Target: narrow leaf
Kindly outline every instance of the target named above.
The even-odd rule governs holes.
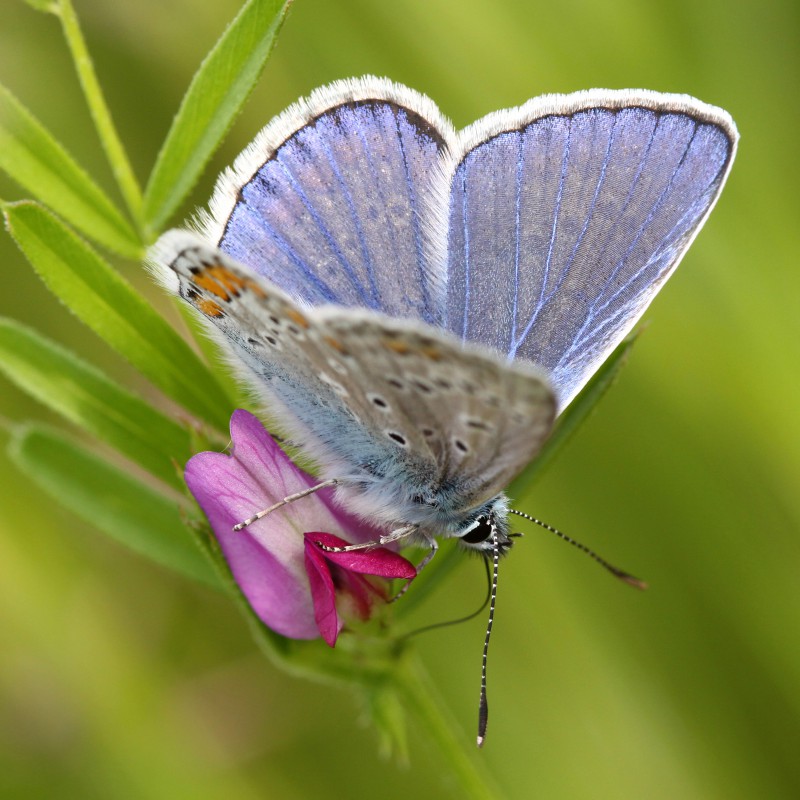
[[[191,454],[189,432],[158,412],[138,397],[116,385],[95,368],[59,346],[13,320],[0,318],[0,371],[23,390],[70,421],[106,442],[159,478],[180,489],[183,485],[182,478],[176,473],[175,462],[182,465]]]
[[[58,0],[24,0],[25,3],[37,11],[48,13],[58,13]]]
[[[211,562],[195,539],[195,533],[187,527],[178,503],[167,498],[61,434],[41,426],[22,426],[14,431],[9,448],[10,457],[16,466],[59,503],[116,540],[142,555],[198,581],[218,587],[221,583]]]
[[[134,230],[103,192],[58,142],[7,89],[0,85],[0,168],[24,188],[89,237],[114,252],[133,258],[141,257],[142,247]]]
[[[631,349],[639,335],[638,331],[631,334],[621,342],[590,380],[559,417],[555,429],[536,458],[514,481],[509,490],[510,496],[524,496],[532,487],[540,475],[550,464],[575,432],[594,410],[596,405],[613,383],[626,362]]]
[[[70,0],[59,0],[56,12],[60,18],[63,30],[95,128],[120,191],[126,202],[129,210],[138,223],[141,217],[143,197],[125,149],[115,127],[94,69],[93,63],[80,28],[77,16]]]
[[[230,402],[215,377],[189,346],[133,287],[91,248],[45,208],[32,201],[8,204],[5,209],[6,223],[9,231],[44,282],[77,316],[167,395],[203,420],[223,431],[227,430]]]
[[[145,193],[145,218],[154,232],[162,229],[193,186],[213,153],[232,124],[260,76],[288,10],[291,0],[249,0],[204,60],[189,86],[159,155]]]

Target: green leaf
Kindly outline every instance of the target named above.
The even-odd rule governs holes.
[[[52,13],[54,14],[58,12],[59,4],[58,0],[24,0],[24,2],[32,8],[38,11],[48,13]]]
[[[570,438],[593,411],[596,405],[613,383],[626,362],[631,349],[639,334],[638,330],[623,340],[559,417],[555,429],[534,461],[514,480],[509,489],[510,496],[524,496],[532,487],[541,474],[552,462]]]
[[[189,86],[159,155],[145,193],[145,218],[155,232],[162,229],[193,186],[213,153],[231,126],[259,77],[287,14],[290,0],[249,0],[204,60]]]
[[[126,152],[115,126],[94,69],[94,65],[79,24],[78,18],[70,0],[59,0],[54,10],[61,20],[63,32],[97,133],[120,191],[134,219],[140,225],[143,199],[142,194]]]
[[[45,208],[29,201],[6,205],[5,213],[8,230],[45,283],[77,316],[167,395],[197,416],[225,432],[231,403],[215,377],[189,346],[148,303],[99,255]]]
[[[141,257],[142,247],[134,230],[103,192],[55,139],[6,88],[0,85],[0,168],[24,188],[89,237],[116,253],[136,259]]]
[[[220,587],[221,583],[211,562],[196,541],[194,532],[188,527],[177,502],[171,500],[60,434],[41,426],[24,425],[14,430],[8,451],[15,465],[59,503],[116,540],[145,556],[184,575],[212,586]]]
[[[175,463],[183,464],[191,454],[189,431],[181,427],[136,396],[112,382],[96,369],[68,351],[13,320],[0,318],[0,371],[23,390],[70,421],[103,440],[159,478],[178,489],[183,487],[182,479],[176,470]]]

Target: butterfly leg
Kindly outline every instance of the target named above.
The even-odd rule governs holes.
[[[416,567],[417,577],[425,567],[434,557],[438,550],[438,543],[434,536],[426,535],[427,542],[430,548],[429,552],[425,556]],[[394,603],[401,598],[406,592],[412,583],[408,580],[402,587],[388,602]]]
[[[325,546],[321,546],[323,550],[331,552],[349,552],[381,546],[384,546],[409,536],[418,531],[417,525],[409,525],[394,530],[376,540],[339,547]]]
[[[270,507],[259,512],[245,520],[233,526],[233,531],[239,531],[281,507],[310,495],[322,489],[338,485],[339,479],[330,479],[304,490],[288,496]]]

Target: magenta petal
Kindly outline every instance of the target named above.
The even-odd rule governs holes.
[[[273,630],[293,638],[315,638],[318,634],[303,561],[302,528],[299,532],[288,515],[278,515],[258,522],[243,532],[233,533],[233,525],[291,492],[309,486],[311,480],[293,465],[255,417],[244,411],[235,411],[231,420],[232,454],[200,453],[190,460],[184,473],[187,484],[208,518],[236,581],[259,617]],[[321,508],[318,503],[299,510],[308,522],[331,521],[328,514],[313,514]]]
[[[185,471],[185,481],[208,518],[237,583],[260,619],[273,630],[292,638],[315,638],[320,635],[332,646],[343,624],[336,610],[337,590],[355,601],[360,615],[368,616],[371,590],[378,596],[382,593],[358,577],[362,574],[410,579],[416,575],[413,565],[385,547],[350,553],[327,553],[313,543],[321,540],[330,547],[376,540],[382,532],[334,506],[332,489],[326,489],[287,505],[238,532],[232,530],[235,524],[295,493],[314,486],[317,481],[296,467],[253,415],[238,409],[231,418],[231,454],[201,453],[190,459]],[[339,532],[345,539],[331,533],[314,534],[312,541],[303,538],[306,530]]]
[[[239,532],[232,532],[235,524],[291,494],[313,486],[317,481],[293,464],[255,416],[243,410],[236,410],[231,419],[232,454],[204,452],[194,456],[186,466],[185,478],[190,490],[207,516],[237,583],[261,620],[272,629],[291,638],[316,638],[319,633],[304,556],[303,532],[310,530],[336,531],[354,542],[375,539],[381,532],[332,507],[331,490],[325,490],[291,504]]]
[[[320,634],[329,646],[333,647],[343,623],[336,611],[335,585],[327,563],[321,550],[316,547],[312,541],[306,538],[305,543],[305,565],[310,585],[316,623]]]
[[[369,618],[372,605],[376,598],[386,602],[388,595],[388,584],[377,586],[358,573],[352,572],[339,571],[345,576],[346,590],[352,610],[357,616],[364,620]]]
[[[374,547],[369,549],[344,552],[321,551],[327,560],[346,570],[357,573],[387,578],[394,578],[411,580],[416,577],[416,569],[412,563],[398,554],[384,547]],[[350,544],[329,533],[314,532],[305,534],[306,540],[310,539],[327,547],[341,547]]]

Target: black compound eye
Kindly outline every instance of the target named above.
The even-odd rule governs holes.
[[[493,527],[490,522],[489,517],[481,515],[476,521],[476,525],[461,537],[461,540],[469,544],[477,544],[488,540],[493,534]]]

